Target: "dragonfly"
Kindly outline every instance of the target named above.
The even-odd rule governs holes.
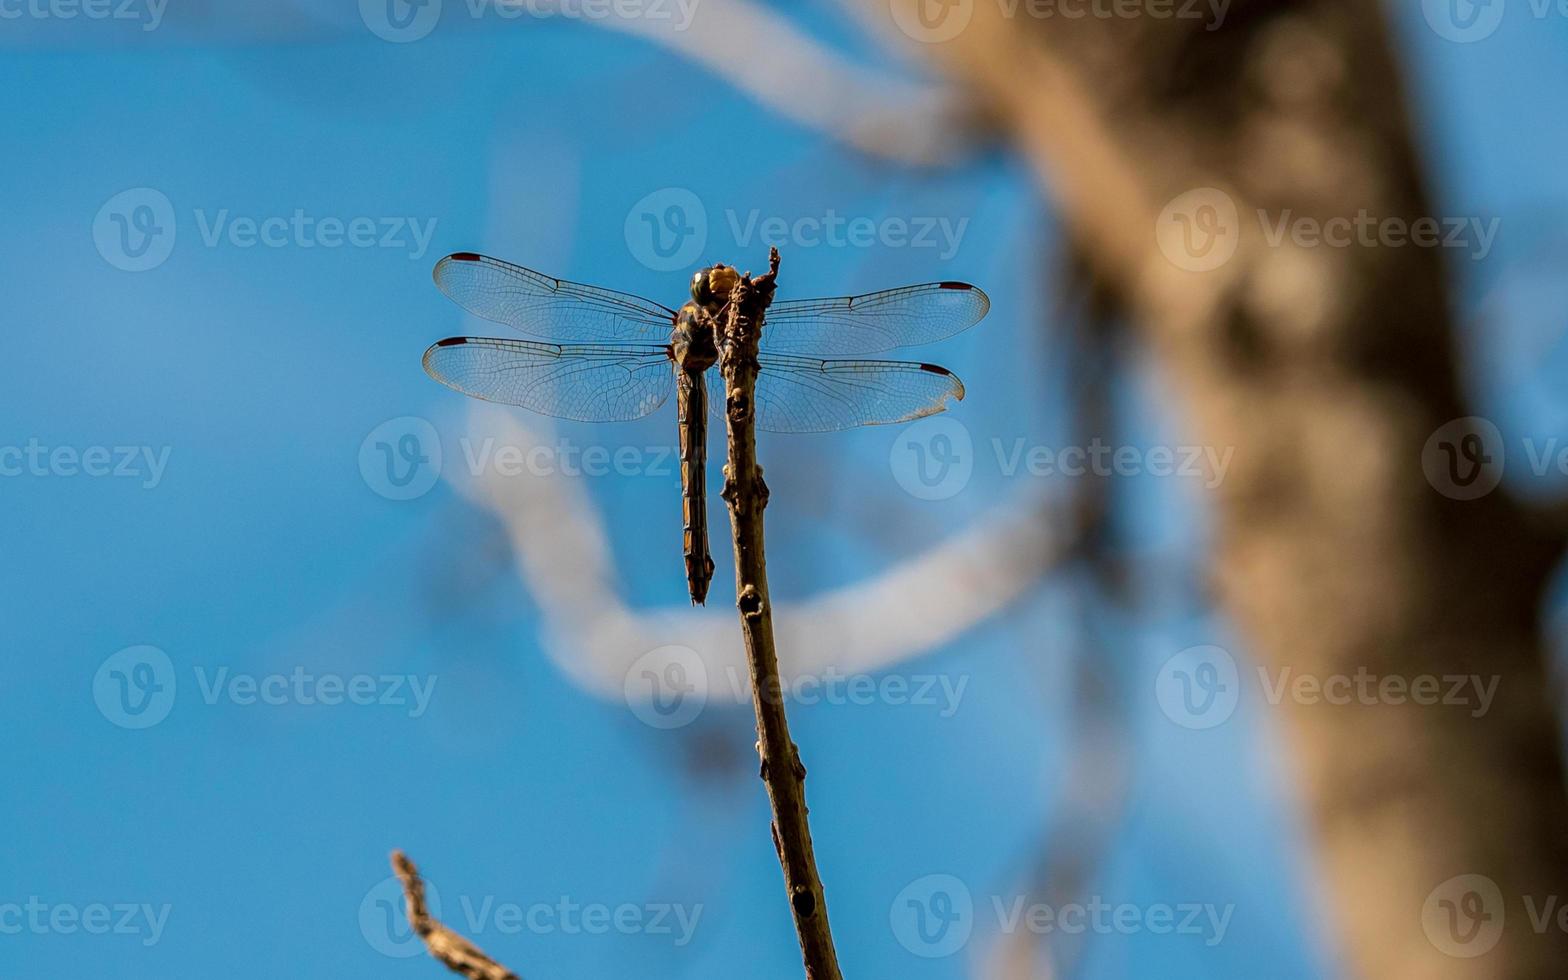
[[[432,270],[436,286],[471,314],[512,328],[530,339],[457,336],[438,341],[424,352],[423,365],[430,377],[466,395],[563,419],[587,422],[627,421],[648,416],[676,396],[683,506],[684,564],[692,603],[704,604],[714,570],[708,542],[706,471],[710,386],[719,392],[711,413],[722,420],[723,384],[717,373],[717,329],[739,273],[719,264],[695,273],[688,301],[677,310],[636,295],[558,279],[471,251],[444,256]],[[987,314],[991,302],[982,290],[965,282],[941,281],[852,296],[776,301],[764,313],[753,414],[756,429],[772,432],[822,432],[909,421],[941,412],[966,394],[962,382],[948,369],[925,362],[858,359],[860,355],[937,342],[970,328]]]

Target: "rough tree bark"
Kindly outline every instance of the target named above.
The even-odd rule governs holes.
[[[1568,806],[1550,666],[1540,622],[1543,587],[1561,552],[1562,538],[1500,491],[1466,502],[1440,494],[1423,474],[1422,450],[1435,430],[1467,412],[1458,379],[1448,272],[1440,249],[1417,247],[1332,248],[1270,243],[1259,224],[1288,214],[1311,219],[1432,216],[1383,11],[1372,0],[1235,0],[1222,24],[1177,17],[1040,18],[983,0],[948,6],[971,20],[955,37],[926,47],[987,106],[1035,165],[1047,190],[1178,386],[1198,441],[1236,450],[1230,474],[1215,495],[1214,585],[1262,667],[1321,677],[1364,669],[1377,676],[1476,674],[1500,679],[1492,708],[1478,719],[1465,706],[1281,704],[1279,720],[1297,759],[1332,924],[1350,974],[1381,980],[1547,978],[1568,964],[1568,931],[1533,929],[1527,912],[1568,886]],[[1504,913],[1502,937],[1484,956],[1432,937],[1437,902],[1465,900],[1433,889],[1461,874],[1483,875],[1498,887],[1483,911]],[[1236,234],[1234,258],[1205,272],[1168,256],[1178,225],[1166,205],[1197,188],[1217,188],[1237,211],[1203,215],[1207,231]]]

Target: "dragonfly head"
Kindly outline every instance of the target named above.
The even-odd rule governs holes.
[[[740,277],[734,268],[720,264],[694,274],[690,291],[694,301],[702,306],[710,308],[724,304]]]

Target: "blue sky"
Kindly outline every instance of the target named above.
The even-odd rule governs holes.
[[[985,325],[928,352],[969,384],[959,417],[981,446],[996,438],[1054,445],[1064,440],[1062,353],[1041,338],[1040,256],[1055,246],[1053,218],[1019,162],[989,151],[938,175],[866,160],[757,106],[718,78],[642,41],[567,21],[452,23],[410,45],[383,42],[355,14],[294,3],[286,30],[231,10],[208,22],[176,16],[143,39],[128,25],[27,20],[0,25],[0,107],[7,122],[0,261],[10,274],[4,445],[44,453],[53,463],[0,479],[6,523],[1,733],[10,747],[0,859],[0,975],[158,976],[437,977],[438,965],[386,954],[386,852],[402,846],[428,870],[450,922],[528,977],[799,975],[750,743],[749,709],[709,705],[699,726],[664,732],[570,682],[541,654],[541,611],[510,565],[497,518],[441,482],[413,500],[388,500],[360,470],[361,444],[387,419],[428,418],[446,441],[462,433],[470,406],[419,369],[426,344],[476,327],[428,279],[439,255],[467,249],[678,304],[691,266],[720,259],[760,269],[766,243],[734,232],[749,216],[930,219],[963,229],[953,247],[803,245],[787,250],[781,295],[835,294],[940,278],[983,283],[994,303]],[[1069,658],[1085,654],[1074,582],[1054,582],[900,673],[965,679],[964,701],[949,717],[913,704],[800,705],[790,713],[807,767],[817,850],[847,976],[967,977],[1018,889],[1063,787]],[[1161,663],[1195,643],[1245,652],[1208,610],[1180,599],[1108,628],[1111,676],[1128,704],[1131,785],[1123,823],[1091,892],[1145,910],[1163,903],[1232,910],[1222,940],[1138,930],[1088,938],[1084,976],[1316,976],[1330,971],[1312,925],[1304,858],[1268,705],[1246,700],[1223,726],[1195,732],[1171,723],[1152,696]],[[1518,228],[1562,208],[1568,23],[1515,6],[1495,36],[1470,45],[1445,42],[1412,9],[1399,22],[1443,213],[1502,217],[1504,248],[1474,280],[1554,265]],[[1018,482],[989,465],[950,500],[913,502],[887,468],[894,429],[768,442],[774,595],[782,600],[853,581],[928,547],[1006,498]],[[628,601],[651,608],[681,601],[674,476],[586,481],[606,523]],[[1499,396],[1523,358],[1503,341],[1551,344],[1567,310],[1541,274],[1517,273],[1519,328],[1475,343],[1494,355],[1474,385],[1507,430],[1549,436],[1561,406],[1538,377],[1527,400]],[[1117,498],[1135,552],[1190,562],[1203,548],[1202,490],[1138,477]],[[954,956],[918,957],[900,937],[895,897],[933,875],[955,875],[974,900],[973,939]],[[707,248],[681,272],[652,269],[626,232],[640,201],[671,187],[694,193],[707,214]],[[175,689],[164,719],[140,729],[116,702],[116,653],[143,644],[160,650]],[[1116,396],[1132,443],[1182,440],[1160,380],[1141,363]],[[136,196],[123,220],[173,219],[172,252],[148,271],[130,272],[105,202],[142,187],[162,197]],[[647,927],[588,935],[551,918],[513,929],[506,916],[561,902],[631,911]],[[912,73],[821,3],[793,14],[812,35],[865,63]],[[289,685],[277,704],[248,703],[250,681],[282,691],[299,675],[373,684],[373,704],[316,704]],[[550,431],[581,444],[649,446],[674,439],[672,411],[611,431],[566,422]],[[97,447],[130,475],[87,476],[49,453]],[[373,221],[376,245],[334,244],[320,222]],[[245,219],[290,221],[279,246],[247,243]],[[649,921],[696,917],[685,943]],[[715,606],[729,590],[721,537]],[[86,929],[99,904],[120,928]],[[831,481],[804,471],[833,461]]]

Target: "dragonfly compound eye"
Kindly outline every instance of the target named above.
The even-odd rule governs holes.
[[[705,269],[693,275],[691,286],[691,293],[693,300],[699,304],[707,305],[709,293],[709,271]]]

